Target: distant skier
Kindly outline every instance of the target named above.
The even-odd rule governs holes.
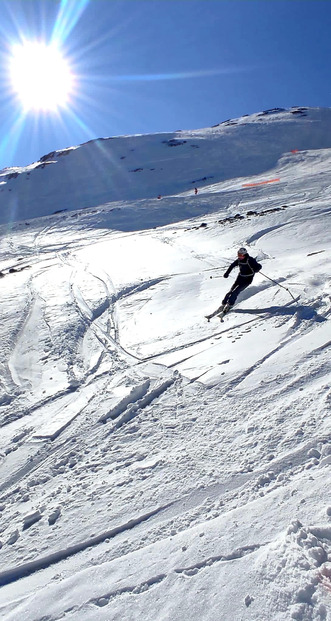
[[[198,190],[195,186],[194,192],[196,196],[198,194]]]
[[[224,274],[224,278],[228,278],[229,274],[235,267],[239,267],[239,273],[231,288],[225,296],[220,307],[212,314],[205,317],[209,320],[212,317],[218,314],[222,316],[231,309],[240,293],[252,283],[255,273],[262,269],[262,265],[257,262],[254,258],[250,256],[245,248],[240,247],[237,254],[238,257],[229,267]]]

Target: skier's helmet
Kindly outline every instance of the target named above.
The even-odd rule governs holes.
[[[242,247],[240,247],[237,253],[238,257],[239,258],[243,258],[248,254],[246,248]]]

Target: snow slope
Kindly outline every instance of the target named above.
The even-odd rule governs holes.
[[[330,375],[330,284],[331,110],[296,108],[289,111],[275,110],[230,121],[206,130],[100,140],[51,155],[28,168],[2,171],[0,269],[2,273],[0,377],[0,615],[6,621],[104,620],[147,621],[290,621],[326,621],[331,618]],[[264,266],[222,324],[216,317],[209,324],[203,316],[218,307],[235,274],[226,281],[221,276],[243,244]]]
[[[27,167],[4,169],[0,174],[0,223],[33,218],[63,210],[72,210],[92,207],[114,201],[126,201],[191,192],[195,188],[231,180],[231,187],[233,178],[264,174],[268,177],[283,155],[292,152],[331,148],[331,109],[294,108],[280,112],[271,110],[224,122],[214,127],[201,130],[175,132],[171,134],[162,134],[104,138],[44,155],[39,161]],[[181,220],[181,214],[173,214],[170,220],[168,214],[162,218],[161,224]],[[123,225],[127,231],[128,224],[125,218]],[[187,216],[199,215],[189,212]],[[136,226],[140,229],[141,219]]]

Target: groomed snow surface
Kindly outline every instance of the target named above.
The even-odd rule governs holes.
[[[331,619],[330,370],[330,296],[331,110],[297,108],[290,111],[275,110],[226,122],[214,128],[166,135],[126,137],[92,143],[50,155],[53,165],[2,171],[0,268],[1,272],[0,372],[0,617],[5,621],[260,621],[327,621]],[[237,273],[224,280],[223,273],[243,244],[264,267],[221,324],[217,316],[208,323],[204,316],[217,308]],[[99,172],[87,190],[88,205],[82,203],[85,187],[92,178],[89,160]],[[134,153],[134,165],[125,161]]]

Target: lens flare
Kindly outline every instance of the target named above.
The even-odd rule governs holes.
[[[53,111],[67,104],[73,88],[73,78],[68,63],[62,56],[58,48],[53,45],[47,45],[41,42],[26,42],[13,46],[10,65],[10,70],[12,87],[25,110],[36,110]]]

